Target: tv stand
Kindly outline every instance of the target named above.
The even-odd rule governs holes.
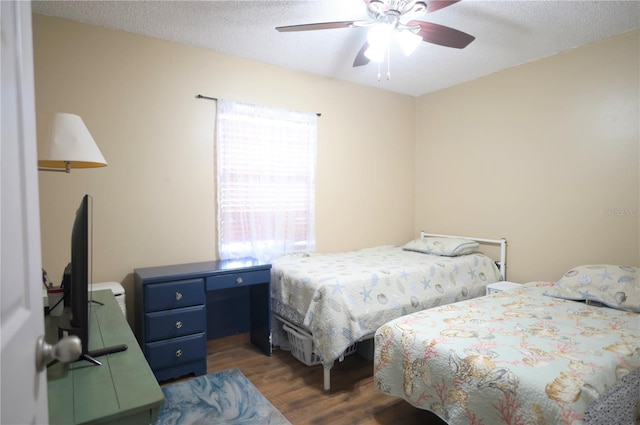
[[[88,354],[81,354],[79,358],[75,361],[85,360],[95,365],[100,366],[103,364],[92,356]]]
[[[102,365],[102,363],[95,358],[97,357],[109,354],[111,354],[127,350],[128,346],[124,344],[117,345],[91,351],[87,353],[82,354],[78,360],[85,360],[90,362],[96,365]]]
[[[98,423],[102,425],[134,425],[149,425],[157,420],[159,408],[164,399],[163,393],[132,332],[112,291],[102,290],[93,292],[93,297],[105,305],[97,305],[91,309],[90,342],[88,356],[102,363],[101,367],[94,367],[93,362],[77,361],[69,364],[57,363],[47,368],[49,419],[51,425],[64,425]],[[48,343],[55,344],[58,339],[58,328],[65,323],[64,316],[45,316],[45,338]]]
[[[102,362],[96,359],[96,357],[119,352],[124,351],[129,347],[125,344],[121,344],[113,346],[91,351],[90,352],[81,354],[79,358],[74,361],[80,361],[84,360],[98,366],[102,366]],[[47,367],[51,366],[59,362],[56,358],[49,363],[48,362]]]
[[[103,365],[96,357],[107,355],[127,350],[128,346],[127,344],[118,344],[116,345],[110,346],[88,351],[81,354],[77,361],[85,360],[98,366]],[[73,335],[77,335],[77,329],[65,323],[66,324],[58,325],[58,339],[63,338],[66,334]],[[92,302],[98,304],[96,305],[104,306],[103,302],[92,300]],[[48,365],[55,364],[55,360]]]

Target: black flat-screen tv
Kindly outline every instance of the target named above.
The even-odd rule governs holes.
[[[89,195],[85,195],[82,199],[81,203],[77,210],[72,230],[71,243],[71,263],[70,288],[69,292],[70,298],[70,321],[71,331],[81,339],[82,347],[82,352],[84,359],[89,353],[89,330],[92,304],[91,299],[92,267],[93,227],[93,198]]]
[[[91,310],[95,308],[91,290],[92,278],[93,220],[93,197],[85,194],[77,210],[72,230],[71,243],[71,256],[69,288],[64,288],[69,297],[70,316],[69,320],[70,328],[61,328],[61,331],[65,331],[80,338],[82,347],[82,353],[79,359],[89,361],[97,365],[101,364],[95,357],[120,351],[126,350],[127,346],[123,344],[94,350],[89,350]]]

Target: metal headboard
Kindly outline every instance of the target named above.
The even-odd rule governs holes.
[[[426,237],[436,237],[457,238],[461,238],[468,239],[476,241],[480,243],[500,245],[500,260],[496,262],[499,268],[503,280],[506,280],[506,248],[507,242],[506,238],[495,239],[479,238],[471,237],[439,234],[427,233],[422,230],[420,234],[421,238]]]

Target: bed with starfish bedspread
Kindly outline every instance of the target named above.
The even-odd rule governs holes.
[[[477,251],[478,242],[467,239],[428,237],[424,235],[404,246],[382,246],[348,252],[324,254],[308,253],[290,254],[272,261],[272,310],[289,331],[294,328],[312,341],[313,352],[325,367],[325,389],[329,389],[328,371],[350,346],[361,339],[372,336],[377,328],[391,319],[430,307],[484,295],[486,284],[501,280],[501,272],[490,257]],[[504,240],[492,240],[497,243],[505,243]]]

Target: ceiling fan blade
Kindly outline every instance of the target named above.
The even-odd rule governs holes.
[[[461,31],[448,27],[432,23],[420,21],[410,21],[407,25],[412,26],[419,25],[421,28],[418,33],[423,39],[423,41],[447,47],[456,48],[460,49],[464,48],[473,41],[475,37]]]
[[[314,30],[337,29],[342,28],[349,28],[354,27],[354,23],[358,21],[340,21],[338,22],[333,22],[317,23],[296,25],[276,27],[276,31],[283,32],[305,31]]]
[[[432,13],[443,8],[450,6],[460,1],[461,0],[429,0],[431,1],[427,1],[427,13]]]
[[[370,62],[370,59],[365,56],[364,53],[368,48],[369,47],[368,42],[365,41],[364,45],[363,46],[359,51],[356,56],[353,65],[353,67],[357,67],[361,66],[366,65]]]

